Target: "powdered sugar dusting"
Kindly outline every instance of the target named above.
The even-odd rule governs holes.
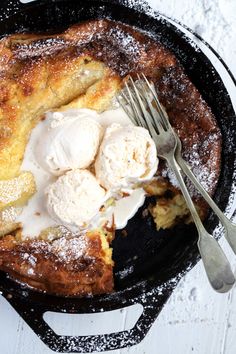
[[[30,243],[30,250],[24,251],[24,243],[22,244],[21,257],[25,261],[34,269],[37,265],[37,254],[43,254],[46,259],[47,255],[51,257],[53,254],[56,258],[56,259],[65,264],[69,264],[74,261],[78,261],[81,257],[86,256],[89,249],[89,238],[86,234],[82,234],[73,237],[70,234],[70,238],[62,235],[61,237],[50,242],[42,240],[35,240]]]
[[[75,55],[78,55],[86,50],[91,51],[99,59],[106,58],[109,63],[109,66],[115,69],[119,66],[119,71],[122,76],[128,73],[131,66],[134,67],[136,61],[142,50],[144,50],[144,45],[139,43],[134,37],[118,25],[103,29],[101,21],[96,21],[93,23],[89,24],[89,28],[79,32],[77,36],[73,37],[73,33],[68,35],[67,31],[60,37],[55,37],[38,39],[34,41],[22,40],[13,40],[11,44],[15,57],[21,60],[32,59],[41,59],[55,55],[57,52],[65,50],[72,49],[75,51]],[[110,49],[108,52],[104,44],[104,36],[106,36],[106,40],[109,44]],[[120,60],[123,53],[127,59],[124,60]],[[95,43],[96,50],[93,48]],[[65,64],[66,62],[66,55],[65,57]]]
[[[192,171],[198,180],[202,185],[207,192],[212,192],[212,186],[214,186],[218,176],[216,169],[214,167],[218,162],[218,157],[211,155],[211,158],[205,162],[203,162],[201,156],[200,158],[199,149],[201,149],[201,154],[203,150],[209,152],[210,147],[218,138],[218,134],[210,134],[206,140],[202,142],[196,143],[190,148],[192,149],[184,152],[183,157],[187,162],[190,167],[191,167]],[[171,169],[166,166],[162,172],[162,176],[169,179],[170,183],[176,188],[180,188],[179,184],[176,178],[174,173]],[[186,180],[186,184],[190,193],[191,197],[200,197],[200,194],[191,183],[187,178]]]
[[[132,299],[132,303],[144,301],[144,303],[150,311],[143,316],[143,321],[137,323],[139,332],[132,332],[128,331],[110,335],[85,337],[80,338],[76,337],[60,336],[54,336],[50,328],[42,335],[42,339],[50,345],[50,348],[57,351],[62,351],[85,352],[109,350],[137,344],[147,332],[153,319],[149,314],[156,309],[156,313],[158,313],[158,308],[165,302],[161,302],[161,298],[168,287],[173,289],[182,275],[182,273],[175,278],[171,279],[168,284],[164,284],[150,292],[146,292],[143,288],[143,294]],[[158,3],[159,10],[163,11],[168,14],[172,12],[174,17],[176,17],[176,12],[181,11],[184,21],[188,20],[191,27],[199,21],[199,26],[196,25],[196,30],[201,33],[203,29],[202,22],[206,24],[206,30],[205,34],[212,35],[217,39],[216,32],[222,37],[220,42],[222,47],[225,47],[224,40],[227,41],[228,35],[225,35],[225,28],[218,27],[216,31],[209,30],[209,27],[214,19],[210,19],[209,23],[202,20],[196,13],[189,11],[193,3],[186,0],[182,3],[179,9],[175,6],[171,6],[170,3],[163,0],[159,0]],[[196,7],[203,3],[206,8],[206,14],[209,19],[210,14],[215,15],[214,11],[207,11],[211,6],[213,10],[217,2],[213,0],[208,1],[196,1]],[[146,11],[147,14],[153,13],[142,8],[142,1],[129,0],[125,2],[131,7]],[[111,301],[118,295],[114,293],[111,297]],[[233,56],[231,55],[231,51],[227,51],[231,57],[229,60],[233,60]],[[185,270],[187,271],[192,268],[192,264]],[[45,326],[41,328],[41,332],[45,331]],[[188,4],[186,7],[182,5],[184,3]],[[194,17],[188,16],[193,13]],[[125,301],[129,301],[128,296]],[[194,157],[192,162],[194,166]],[[223,2],[225,7],[225,1],[221,1]],[[202,175],[200,179],[204,179]],[[231,31],[231,36],[233,35]]]
[[[9,0],[7,4],[7,6],[5,6],[4,11],[3,10],[0,14],[0,21],[2,21],[6,19],[10,16],[11,16],[13,12],[17,12],[19,9],[19,5],[17,1],[13,0]]]
[[[133,265],[130,266],[121,271],[118,271],[120,272],[116,275],[118,275],[120,279],[124,279],[125,278],[129,275],[133,273],[134,269]]]
[[[88,241],[86,236],[85,235],[81,235],[81,236],[74,238],[68,239],[64,237],[58,239],[53,242],[50,248],[51,252],[57,255],[60,260],[66,263],[69,263],[74,260],[77,260],[85,254],[88,246]]]
[[[185,153],[184,157],[187,157],[188,162],[191,167],[193,172],[206,191],[208,192],[212,191],[212,186],[214,186],[217,179],[218,175],[215,168],[218,162],[218,156],[211,154],[210,158],[204,164],[199,154],[199,150],[208,152],[212,145],[217,141],[218,137],[216,134],[210,134],[205,141],[193,145],[191,150]],[[200,196],[200,195],[189,181],[187,182],[191,196]]]
[[[21,213],[22,209],[23,208],[19,208],[13,207],[11,205],[11,207],[4,209],[0,214],[0,219],[7,223],[8,222],[14,222],[19,214]]]
[[[29,43],[16,43],[15,46],[14,51],[15,49],[15,54],[18,58],[23,60],[29,58],[41,56],[48,56],[53,55],[57,52],[62,49],[66,46],[66,42],[64,39],[58,38],[46,38],[46,39],[34,41]]]
[[[37,258],[33,255],[28,253],[24,253],[22,258],[25,260],[27,260],[31,266],[35,266],[37,261]]]
[[[128,33],[124,31],[120,28],[117,26],[118,27],[111,28],[108,33],[108,36],[116,42],[119,43],[119,44],[122,49],[123,50],[127,52],[131,55],[135,55],[140,52],[138,51],[142,48],[141,47],[137,41],[136,42],[135,38]]]
[[[1,192],[0,197],[0,203],[7,204],[15,201],[20,198],[23,193],[27,193],[31,182],[32,181],[26,178],[19,178],[17,177],[12,179],[5,181],[6,180],[0,181],[0,188]]]

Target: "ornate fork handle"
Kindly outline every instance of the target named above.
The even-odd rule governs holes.
[[[225,229],[225,236],[235,254],[236,254],[236,224],[232,223],[224,214],[215,203],[195,176],[188,165],[182,157],[181,150],[182,145],[179,137],[170,124],[168,116],[165,110],[161,105],[159,101],[155,90],[149,83],[143,74],[144,79],[153,95],[154,99],[156,101],[159,111],[160,116],[163,124],[164,123],[170,132],[171,130],[175,137],[176,143],[175,157],[177,162],[186,176],[190,179],[196,188],[201,194],[211,208],[218,217]]]
[[[206,271],[209,280],[213,288],[219,292],[226,292],[231,289],[235,281],[235,279],[226,256],[217,242],[206,230],[203,225],[190,196],[181,173],[180,167],[177,162],[174,155],[170,154],[166,159],[169,166],[175,174],[180,186],[183,195],[196,225],[199,234],[198,245],[199,251],[201,255]]]
[[[178,150],[181,150],[181,143],[171,126],[159,101],[156,92],[151,86],[146,77],[142,75],[148,87],[141,83],[141,87],[137,86],[130,76],[129,82],[125,84],[127,92],[127,95],[123,90],[122,96],[130,108],[126,107],[120,99],[119,102],[135,125],[139,125],[147,129],[155,142],[157,147],[157,155],[166,160],[168,164],[175,174],[180,186],[182,192],[197,228],[199,237],[198,242],[198,246],[203,262],[208,278],[213,288],[219,292],[226,292],[231,289],[235,282],[235,278],[230,265],[223,251],[218,243],[206,230],[198,214],[194,204],[190,196],[181,173],[181,169],[176,160],[175,156]],[[156,106],[153,105],[153,99]]]

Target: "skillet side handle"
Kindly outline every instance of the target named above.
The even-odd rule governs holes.
[[[52,311],[48,308],[41,309],[39,305],[25,301],[19,302],[19,299],[13,297],[7,300],[43,342],[52,350],[57,352],[78,353],[86,353],[99,352],[124,348],[136,345],[142,341],[151,327],[171,293],[170,290],[166,290],[159,295],[150,294],[144,295],[134,301],[133,304],[140,303],[143,307],[143,311],[135,325],[132,329],[115,333],[100,335],[77,336],[57,335],[44,320],[43,316],[46,311]]]

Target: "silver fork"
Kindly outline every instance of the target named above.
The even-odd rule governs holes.
[[[225,230],[225,237],[236,255],[236,224],[230,221],[219,208],[213,200],[206,191],[202,185],[195,176],[189,166],[182,157],[181,151],[182,149],[182,145],[181,141],[179,137],[172,127],[169,121],[168,115],[163,107],[160,103],[156,92],[153,86],[149,82],[145,76],[146,75],[142,75],[145,81],[147,86],[152,93],[152,94],[155,99],[157,110],[159,115],[159,119],[163,121],[165,128],[170,130],[175,136],[177,142],[177,146],[175,152],[175,157],[177,162],[181,168],[182,172],[189,178],[196,188],[201,194],[211,208],[218,217]]]
[[[180,187],[198,231],[198,246],[209,281],[215,290],[222,293],[229,291],[235,283],[235,278],[228,260],[223,251],[215,239],[206,230],[197,212],[194,204],[190,196],[181,173],[181,169],[176,160],[175,155],[178,147],[179,149],[178,141],[171,127],[153,105],[153,100],[158,108],[162,107],[152,87],[152,89],[140,79],[138,86],[130,76],[128,83],[126,81],[126,87],[127,93],[122,90],[121,94],[128,106],[126,106],[118,96],[119,102],[134,124],[141,126],[149,130],[150,134],[155,142],[157,147],[157,155],[166,160],[169,166],[174,172],[179,183]],[[140,87],[140,82],[144,83]]]

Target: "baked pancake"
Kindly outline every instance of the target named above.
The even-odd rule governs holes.
[[[77,237],[71,238],[63,236],[50,242],[42,240],[26,241],[19,241],[14,237],[9,235],[3,238],[1,242],[0,255],[0,266],[2,270],[10,273],[13,277],[26,284],[39,290],[62,295],[84,295],[91,294],[108,293],[113,290],[113,262],[111,258],[111,250],[108,243],[107,238],[102,231],[98,231]]]
[[[175,56],[160,43],[131,27],[107,20],[94,20],[76,25],[59,34],[45,36],[29,34],[17,34],[3,38],[0,43],[0,181],[8,180],[19,176],[25,149],[31,132],[43,116],[46,111],[55,109],[63,111],[72,108],[90,108],[99,112],[107,109],[112,103],[114,97],[119,91],[127,75],[135,76],[142,71],[155,85],[162,103],[166,109],[171,121],[182,141],[184,157],[210,195],[214,193],[220,171],[221,135],[214,116],[198,91],[190,81]],[[79,295],[94,294],[113,291],[113,284],[111,251],[109,247],[110,237],[106,238],[104,232],[96,230],[75,238],[62,236],[51,240],[47,237],[43,239],[22,241],[21,230],[18,224],[10,228],[6,227],[0,240],[0,268],[15,278],[36,289],[63,295]],[[190,216],[175,180],[164,162],[161,162],[155,181],[145,187],[149,194],[156,196],[156,201],[149,209],[154,218],[158,229],[171,227],[180,221],[190,222]],[[189,185],[192,196],[203,219],[207,212],[207,206],[193,187]],[[68,254],[74,254],[70,247],[78,242],[78,252],[81,256],[61,258],[61,246],[65,250],[70,250]],[[86,238],[86,247],[82,246],[81,237]],[[32,254],[34,262],[29,260]]]

